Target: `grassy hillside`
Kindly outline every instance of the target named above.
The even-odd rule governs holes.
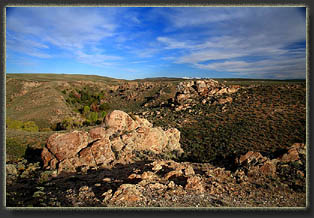
[[[8,79],[14,79],[30,81],[50,82],[53,81],[65,81],[69,82],[82,81],[103,82],[108,82],[112,83],[120,81],[122,81],[117,79],[95,75],[89,75],[69,74],[26,74],[22,73],[24,74],[7,74],[6,77]]]

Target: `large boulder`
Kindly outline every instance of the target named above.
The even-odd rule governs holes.
[[[116,130],[125,131],[131,131],[138,127],[138,123],[131,118],[128,114],[122,111],[118,110],[114,110],[106,116],[105,121],[105,126],[109,128],[112,128]]]
[[[88,138],[89,136],[87,132],[79,131],[74,131],[70,133],[56,133],[49,137],[47,143],[47,147],[49,151],[53,153],[56,158],[60,161],[74,156],[82,149],[87,146],[88,142]]]
[[[56,133],[50,136],[47,141],[46,147],[44,147],[41,155],[45,168],[57,169],[58,173],[65,172],[75,172],[79,168],[89,168],[108,167],[118,163],[131,163],[136,159],[134,151],[149,151],[155,154],[174,152],[181,154],[184,152],[180,146],[180,133],[176,128],[171,128],[165,131],[159,127],[154,127],[148,120],[135,116],[134,121],[126,112],[115,110],[107,115],[105,119],[105,127],[97,127],[92,129],[88,132],[80,131],[75,131],[68,133]]]

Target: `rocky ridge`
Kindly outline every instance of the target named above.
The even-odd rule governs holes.
[[[219,83],[215,80],[210,79],[208,80],[200,80],[184,82],[180,82],[177,88],[177,92],[173,101],[172,107],[175,107],[175,111],[185,110],[197,104],[202,103],[203,105],[208,104],[224,104],[232,102],[232,98],[229,96],[224,96],[237,92],[240,87],[238,85],[226,86],[222,83]]]

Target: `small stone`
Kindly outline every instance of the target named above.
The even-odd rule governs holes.
[[[205,189],[202,183],[201,178],[197,176],[192,176],[194,177],[190,177],[187,179],[187,183],[185,187],[186,190],[191,190],[196,191],[200,193],[204,193]]]
[[[79,191],[81,192],[85,192],[89,190],[89,187],[87,186],[84,186],[80,187]]]
[[[6,164],[6,171],[7,175],[11,175],[15,176],[19,173],[18,172],[14,164]]]
[[[39,198],[44,196],[46,194],[42,191],[36,191],[35,193],[34,191],[33,197],[35,198]]]
[[[25,165],[23,163],[19,162],[17,166],[17,168],[20,172],[21,171],[25,170]]]
[[[175,188],[175,184],[174,181],[170,181],[168,184],[168,186],[170,189],[174,189]]]
[[[162,166],[161,165],[157,163],[152,169],[152,170],[156,172],[157,171],[161,170],[162,168]]]
[[[168,186],[158,183],[152,183],[154,184],[150,184],[148,185],[150,189],[164,189]]]
[[[103,181],[106,182],[111,182],[111,178],[104,178]]]
[[[192,166],[188,166],[184,169],[184,173],[186,176],[190,176],[195,175],[195,174],[194,170]]]
[[[36,189],[40,191],[44,191],[45,188],[43,187],[36,187]]]
[[[109,190],[103,193],[102,196],[103,198],[104,196],[103,202],[107,202],[112,196],[112,189],[109,189]]]

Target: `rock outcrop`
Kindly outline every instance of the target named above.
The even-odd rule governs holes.
[[[208,104],[224,104],[232,102],[232,98],[230,96],[225,98],[219,98],[225,94],[229,95],[238,91],[240,87],[236,85],[233,85],[228,87],[223,84],[211,79],[207,80],[201,80],[184,82],[180,82],[177,88],[177,92],[173,101],[173,106],[177,105],[175,109],[176,111],[185,110],[196,104],[202,103],[203,105]]]
[[[136,116],[133,120],[129,115],[122,111],[114,110],[106,116],[104,126],[92,129],[88,132],[82,131],[74,131],[70,133],[55,133],[49,137],[47,143],[42,152],[42,158],[45,168],[57,169],[58,173],[65,172],[76,172],[78,168],[86,170],[90,168],[107,167],[111,166],[117,163],[121,163],[125,164],[133,162],[136,157],[136,152],[150,152],[154,154],[169,153],[173,152],[179,155],[183,153],[182,149],[179,142],[180,138],[180,133],[177,129],[173,128],[164,131],[161,127],[153,127],[151,123],[145,119]]]
[[[237,160],[237,164],[240,168],[240,172],[243,168],[247,173],[248,178],[256,178],[262,176],[273,177],[273,178],[277,176],[277,170],[278,166],[287,163],[291,163],[293,162],[300,165],[304,165],[303,164],[300,157],[302,155],[306,156],[306,148],[305,144],[301,143],[295,143],[290,147],[286,153],[277,158],[271,159],[265,157],[259,152],[250,151],[245,154],[240,156]]]

